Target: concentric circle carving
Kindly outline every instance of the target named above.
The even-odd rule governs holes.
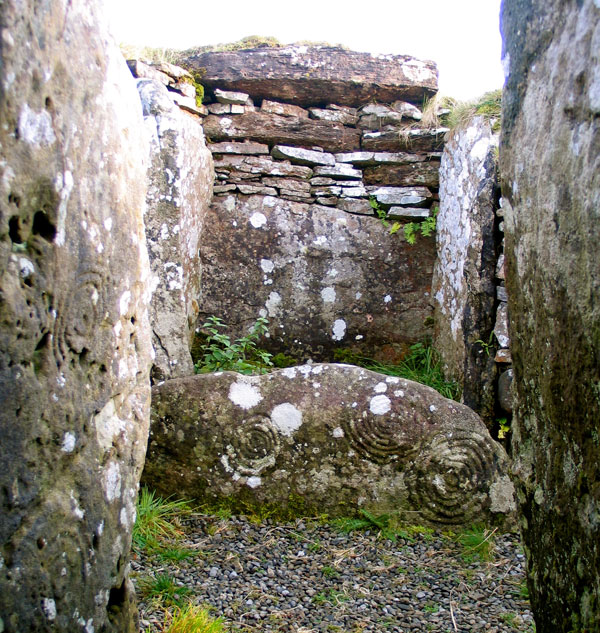
[[[243,475],[259,475],[262,471],[274,467],[280,448],[279,434],[272,424],[269,418],[261,416],[254,416],[244,420],[234,428],[228,439],[227,452],[232,467]]]
[[[411,506],[429,521],[446,524],[461,524],[478,517],[484,509],[487,502],[490,483],[495,470],[494,453],[490,438],[480,432],[472,430],[455,429],[436,434],[426,443],[421,444],[421,449],[413,466],[407,473],[406,480],[409,487]]]
[[[95,331],[104,318],[105,304],[102,275],[95,271],[88,271],[77,277],[73,286],[63,302],[58,308],[56,315],[53,340],[55,357],[59,363],[63,364],[71,355],[80,355],[91,343],[95,337]]]
[[[406,457],[412,450],[404,438],[399,423],[389,417],[377,416],[368,416],[363,418],[345,420],[343,428],[352,448],[364,458],[379,464],[384,464]]]

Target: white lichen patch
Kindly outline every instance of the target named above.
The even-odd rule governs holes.
[[[403,390],[398,390],[394,391],[394,396],[399,397],[404,397],[404,395],[405,395]]]
[[[74,495],[74,491],[71,491],[70,493],[71,509],[74,515],[78,520],[82,520],[85,515],[85,511],[81,509],[77,500]]]
[[[516,511],[515,494],[514,486],[508,475],[505,475],[501,477],[490,486],[489,493],[491,503],[490,508],[491,512],[505,513],[508,514]]]
[[[332,327],[332,336],[333,340],[341,340],[344,338],[346,331],[346,322],[342,319],[336,319]]]
[[[335,301],[336,297],[336,293],[334,288],[332,287],[326,287],[321,290],[321,297],[324,303],[332,303]]]
[[[392,298],[390,294],[385,295],[383,302],[387,304],[391,302],[392,300]]]
[[[395,384],[399,383],[400,379],[398,377],[392,376],[388,376],[387,378],[386,376],[385,382],[389,384]]]
[[[127,289],[121,296],[119,300],[119,312],[121,316],[125,316],[129,310],[129,306],[131,299],[131,292]]]
[[[66,432],[63,437],[62,445],[61,446],[61,450],[66,453],[70,453],[74,450],[76,443],[76,436],[72,433]]]
[[[54,599],[50,598],[45,598],[45,597],[41,599],[41,607],[44,614],[48,620],[52,621],[56,619],[57,612],[55,603]]]
[[[292,379],[296,377],[296,368],[292,367],[284,368],[281,372],[281,374],[287,378]]]
[[[326,244],[327,242],[327,238],[324,236],[318,236],[313,242],[314,244],[318,246],[322,246]]]
[[[245,382],[237,381],[230,386],[228,397],[234,404],[245,410],[251,409],[264,399],[257,387]]]
[[[267,218],[262,212],[256,212],[252,214],[249,220],[251,225],[255,228],[260,228],[267,223]]]
[[[432,405],[429,406],[429,411],[433,413],[434,412],[437,410],[436,406],[432,404]]]
[[[271,413],[271,420],[276,429],[284,436],[290,436],[302,425],[302,412],[291,403],[283,403],[276,406]]]
[[[246,485],[253,489],[258,487],[260,486],[262,482],[261,477],[257,476],[250,476],[246,481]]]
[[[260,262],[260,266],[263,272],[268,274],[272,272],[273,271],[275,266],[273,261],[269,259],[261,259]]]
[[[391,410],[391,401],[387,396],[383,395],[377,395],[371,399],[369,408],[371,412],[375,415],[383,415]]]
[[[374,391],[377,393],[384,393],[387,389],[387,384],[384,382],[380,382],[374,387]]]
[[[25,103],[19,116],[18,126],[19,138],[23,140],[27,143],[36,147],[47,146],[52,144],[57,140],[54,132],[51,114],[45,109],[39,112],[35,112]]]
[[[111,461],[104,470],[102,478],[104,492],[107,500],[111,502],[120,497],[121,491],[121,474],[119,465],[116,461]]]
[[[280,309],[280,305],[282,301],[281,295],[278,292],[274,291],[269,294],[269,297],[265,303],[265,306],[268,312],[268,317],[276,317],[279,313]]]
[[[112,447],[115,437],[126,431],[126,422],[120,419],[116,412],[114,399],[110,399],[98,414],[94,415],[94,423],[96,431],[96,438],[99,445],[105,453]],[[128,373],[127,366],[124,373]],[[121,366],[119,372],[121,373]]]
[[[334,438],[342,438],[346,435],[341,427],[335,427],[337,428],[333,429],[332,434]]]

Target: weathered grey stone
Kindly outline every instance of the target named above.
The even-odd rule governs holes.
[[[171,83],[171,78],[167,75],[140,60],[135,59],[127,60],[127,64],[133,76],[137,78],[148,78],[159,82],[166,86]]]
[[[501,302],[498,307],[494,329],[494,334],[501,348],[510,348],[510,338],[508,332],[508,324],[507,303]]]
[[[402,101],[396,101],[391,104],[392,111],[393,110],[396,112],[401,113],[404,117],[413,119],[414,120],[421,120],[423,116],[421,110],[412,104]]]
[[[333,155],[327,152],[310,150],[298,147],[292,147],[280,145],[276,145],[271,152],[272,157],[278,159],[290,160],[290,162],[298,164],[311,166],[318,165],[335,165],[335,159]]]
[[[403,123],[406,124],[405,118],[401,112],[394,111],[391,107],[381,104],[371,103],[360,110],[360,114],[358,122],[358,128],[366,130],[373,130],[378,131],[386,127],[397,128],[401,127]]]
[[[511,353],[509,349],[499,349],[496,353],[494,360],[496,363],[505,364],[512,364],[512,357]]]
[[[327,206],[331,206],[335,207],[338,203],[338,198],[336,197],[316,197],[316,203],[320,205]]]
[[[342,188],[341,194],[343,197],[358,198],[365,197],[365,199],[369,195],[367,191],[361,182],[359,186],[351,187],[346,187]]]
[[[151,160],[149,168],[149,185],[147,197],[146,233],[152,271],[156,281],[150,311],[150,316],[155,354],[152,376],[155,381],[192,374],[194,370],[189,348],[194,334],[198,307],[196,299],[200,291],[201,268],[198,253],[198,244],[204,218],[212,196],[213,164],[211,153],[206,147],[202,127],[197,119],[184,114],[172,103],[166,89],[151,79],[138,80],[138,89],[143,108],[144,120],[151,139]]]
[[[188,97],[184,95],[181,95],[175,92],[170,92],[169,94],[172,101],[178,106],[182,109],[199,116],[205,116],[207,113],[207,109],[203,106],[197,106],[195,98]]]
[[[431,211],[427,208],[417,208],[409,207],[391,206],[387,212],[386,217],[391,220],[405,219],[409,218],[419,220],[429,217]]]
[[[286,116],[281,116],[258,111],[230,117],[208,116],[204,122],[204,128],[206,135],[214,141],[235,140],[249,140],[274,145],[278,144],[327,147],[332,152],[350,151],[359,147],[360,141],[358,131],[333,122]]]
[[[224,156],[215,160],[214,164],[216,170],[229,171],[235,170],[252,174],[295,177],[309,179],[313,174],[313,170],[306,166],[292,165],[288,162],[274,161],[270,158],[259,156]]]
[[[185,66],[203,72],[202,83],[210,88],[222,88],[247,92],[255,99],[269,99],[305,106],[327,103],[358,107],[372,100],[388,103],[398,100],[420,103],[437,92],[437,68],[433,62],[419,60],[409,56],[375,55],[322,46],[288,46],[290,47],[214,52],[206,52],[190,56],[180,62]]]
[[[254,107],[253,107],[249,110],[248,111],[248,106],[241,105],[237,104],[231,104],[231,114],[243,114],[249,111],[250,111],[251,112],[255,111]]]
[[[565,3],[556,0],[506,1],[503,6],[504,62],[508,74],[503,99],[501,161],[506,231],[506,283],[508,291],[511,343],[514,365],[516,393],[513,441],[516,478],[528,572],[529,592],[538,633],[579,631],[600,632],[600,437],[600,328],[599,204],[600,200],[600,74],[600,5],[593,0]]]
[[[250,142],[224,142],[220,143],[213,143],[208,146],[210,150],[213,154],[230,154],[253,155],[260,155],[269,154],[269,149],[268,145]]]
[[[192,98],[195,100],[196,96],[196,87],[192,84],[185,82],[179,82],[181,83],[167,85],[168,90],[171,91],[177,92],[187,97]]]
[[[212,503],[226,498],[251,507],[275,507],[284,511],[301,498],[304,514],[327,513],[336,517],[363,508],[375,514],[393,513],[406,520],[419,513],[419,521],[436,525],[466,525],[480,521],[504,525],[512,523],[514,510],[513,488],[507,475],[508,460],[502,448],[492,440],[483,424],[469,408],[441,397],[436,391],[419,384],[346,365],[315,364],[289,368],[263,376],[249,377],[229,372],[171,381],[153,389],[153,418],[144,481],[165,495],[177,494]]]
[[[449,129],[445,128],[437,128],[435,129],[408,129],[400,131],[396,130],[377,132],[365,132],[362,137],[361,148],[364,150],[370,150],[378,152],[396,152],[400,151],[409,152],[419,151],[420,152],[429,152],[443,148],[445,136]]]
[[[379,187],[370,189],[371,195],[375,197],[380,204],[385,205],[418,206],[426,204],[432,197],[431,191],[424,187]]]
[[[374,157],[373,152],[352,152],[348,153],[341,153],[335,154],[335,158],[336,162],[343,163],[349,163],[359,165],[366,165],[374,163]]]
[[[313,173],[318,176],[329,177],[337,180],[338,179],[362,180],[362,171],[354,168],[347,164],[343,163],[339,164],[324,166],[316,166]]]
[[[501,253],[498,259],[496,267],[496,278],[501,280],[504,281],[505,279],[505,258],[504,253]]]
[[[149,377],[151,346],[148,310],[150,273],[143,225],[146,185],[147,144],[136,85],[118,49],[98,20],[96,2],[82,0],[72,5],[58,0],[6,1],[0,7],[2,28],[0,120],[0,296],[2,320],[0,330],[0,625],[5,633],[80,631],[131,633],[137,630],[128,560],[139,478],[144,458],[149,416]]]
[[[231,104],[218,102],[219,103],[212,103],[207,106],[209,113],[216,115],[222,115],[231,113]]]
[[[353,126],[357,124],[358,118],[356,112],[350,112],[343,110],[338,110],[314,108],[310,108],[309,110],[311,118],[322,120],[326,120],[341,123],[345,125]]]
[[[373,216],[375,215],[373,208],[369,202],[369,201],[362,199],[353,199],[341,198],[337,203],[337,208],[343,211],[354,214]]]
[[[496,296],[499,301],[503,302],[507,302],[508,300],[508,296],[507,292],[506,287],[500,285],[496,287]]]
[[[289,178],[275,177],[264,177],[262,180],[263,184],[270,187],[275,187],[281,189],[285,189],[289,191],[304,192],[310,192],[311,188],[310,184],[306,181],[301,181]]]
[[[236,186],[240,192],[245,195],[252,195],[277,196],[277,191],[275,188],[257,185],[245,184],[240,183]]]
[[[373,159],[375,164],[381,164],[400,165],[418,162],[426,161],[426,156],[405,152],[374,152]]]
[[[488,342],[494,325],[494,280],[495,258],[494,225],[494,191],[496,180],[495,150],[497,142],[487,121],[478,116],[465,128],[456,131],[445,147],[440,170],[440,209],[437,218],[437,232],[438,258],[434,272],[433,289],[435,316],[434,344],[441,356],[447,377],[458,382],[463,391],[463,401],[479,413],[490,428],[495,420],[495,367],[490,361],[489,350],[477,341]]]
[[[224,104],[228,104],[245,105],[251,102],[249,95],[243,92],[231,91],[222,90],[217,87],[214,91],[215,97],[219,103]]]
[[[415,246],[408,246],[402,235],[391,235],[371,211],[369,218],[315,205],[285,202],[273,197],[254,196],[243,198],[231,195],[214,200],[205,224],[200,247],[203,263],[203,280],[200,323],[209,315],[218,315],[231,326],[231,334],[235,339],[243,335],[260,314],[269,317],[271,336],[267,343],[270,349],[303,358],[332,358],[333,348],[350,347],[371,356],[385,350],[398,358],[412,342],[422,340],[430,330],[424,322],[430,314],[429,295],[434,254],[434,238],[420,238]]]
[[[184,79],[193,79],[192,75],[188,71],[181,67],[167,62],[161,61],[163,62],[152,62],[152,66],[161,72],[176,80]]]
[[[225,185],[217,185],[213,187],[213,191],[214,195],[221,194],[237,190],[237,186],[234,184],[229,184]]]
[[[261,105],[261,111],[284,116],[292,116],[300,118],[308,118],[309,112],[303,108],[289,104],[276,102],[265,99]]]
[[[342,189],[342,187],[333,185],[335,186],[325,186],[315,187],[311,188],[311,193],[315,196],[319,197],[324,196],[340,196]]]
[[[415,162],[408,164],[384,164],[374,167],[366,167],[363,172],[365,183],[369,185],[377,185],[377,184],[408,187],[420,185],[433,188],[439,187],[439,175],[440,161],[424,161],[422,162]]]
[[[498,381],[498,402],[500,406],[506,413],[513,413],[513,382],[514,372],[512,368],[500,374]]]

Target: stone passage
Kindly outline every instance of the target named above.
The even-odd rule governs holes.
[[[409,521],[440,525],[467,525],[480,520],[506,526],[513,520],[513,488],[506,474],[507,458],[502,448],[492,440],[478,416],[468,407],[446,399],[428,387],[394,377],[388,377],[348,365],[315,364],[285,369],[263,376],[248,377],[229,372],[171,380],[153,388],[153,414],[144,482],[165,495],[175,494],[206,502],[233,500],[239,506],[269,507],[284,513],[346,515],[361,507],[376,514],[392,512]]]
[[[592,0],[565,3],[554,0],[505,0],[502,13],[505,68],[509,71],[504,95],[501,162],[506,228],[506,272],[511,339],[516,389],[514,450],[516,482],[529,576],[529,590],[538,633],[599,632],[600,626],[600,263],[598,252],[600,241],[600,4]],[[536,24],[535,29],[523,29],[524,24]]]
[[[0,6],[2,29],[0,127],[0,501],[0,631],[15,633],[66,631],[135,632],[135,607],[128,577],[128,558],[138,485],[146,445],[149,413],[151,346],[148,312],[150,274],[143,224],[147,148],[138,94],[120,53],[103,28],[97,27],[97,3],[86,0],[70,3],[54,0],[8,2]]]
[[[268,316],[271,324],[270,349],[290,353],[298,358],[331,359],[334,347],[349,347],[360,353],[397,360],[410,344],[430,334],[430,296],[435,247],[433,238],[420,238],[415,246],[407,245],[402,230],[391,236],[388,229],[394,221],[407,222],[426,218],[438,201],[438,171],[445,130],[421,127],[423,101],[437,90],[437,72],[434,65],[407,57],[379,57],[321,47],[292,47],[279,49],[205,54],[180,61],[185,66],[202,74],[209,102],[203,125],[215,161],[215,197],[206,219],[200,245],[204,275],[199,325],[212,313],[231,325],[234,338],[244,334],[259,315]],[[369,198],[378,203],[385,223],[377,218]]]

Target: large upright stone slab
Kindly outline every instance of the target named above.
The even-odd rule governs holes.
[[[212,156],[206,145],[200,120],[182,111],[174,104],[167,91],[161,84],[149,79],[140,79],[137,84],[143,107],[144,118],[151,141],[151,160],[149,168],[149,187],[147,197],[146,232],[151,266],[155,279],[150,314],[155,354],[152,376],[155,381],[191,374],[193,370],[190,348],[198,312],[198,296],[200,292],[201,266],[198,249],[204,218],[211,200],[214,175]]]
[[[423,98],[431,97],[437,90],[437,68],[435,63],[404,55],[376,55],[323,46],[292,46],[277,48],[262,48],[232,51],[208,52],[192,55],[179,61],[182,66],[203,73],[202,82],[208,89],[219,88],[246,91],[254,100],[269,99],[304,106],[334,104],[357,107],[374,100],[383,103],[390,103],[397,100],[409,101],[422,106]]]
[[[70,632],[136,632],[128,558],[139,478],[145,454],[149,413],[149,374],[151,346],[147,309],[149,298],[149,268],[143,221],[146,187],[147,146],[138,94],[122,56],[98,22],[97,3],[87,0],[69,3],[56,0],[6,1],[0,7],[2,29],[0,164],[0,630],[11,633]]]
[[[539,633],[600,632],[600,258],[600,3],[592,0],[565,3],[557,0],[505,0],[502,13],[503,55],[508,77],[504,93],[501,150],[502,195],[511,203],[505,207],[506,253],[506,285],[508,291],[511,347],[514,366],[514,465],[529,578],[529,593]]]
[[[199,326],[210,315],[220,316],[230,327],[229,334],[236,338],[244,335],[260,315],[269,318],[271,338],[265,343],[274,351],[291,354],[300,359],[332,359],[333,350],[340,347],[352,349],[365,355],[398,360],[407,350],[409,345],[424,338],[430,331],[426,319],[431,315],[430,296],[435,247],[433,238],[419,238],[414,246],[407,244],[402,234],[390,235],[387,228],[374,216],[359,216],[318,205],[288,201],[272,196],[230,196],[214,198],[200,242],[204,274]]]
[[[434,269],[433,288],[435,329],[434,344],[442,359],[446,376],[460,385],[463,395],[463,402],[478,412],[490,427],[495,422],[495,364],[488,348],[480,342],[488,344],[494,327],[495,287],[494,283],[496,260],[494,235],[496,172],[497,137],[493,135],[490,124],[482,117],[476,117],[467,127],[456,130],[445,146],[440,169],[440,208],[437,220],[436,236],[438,255]]]
[[[363,508],[375,514],[392,513],[407,521],[440,525],[467,525],[481,521],[506,526],[514,519],[514,490],[507,473],[507,458],[501,446],[492,440],[478,416],[470,408],[445,398],[429,387],[347,365],[316,364],[293,367],[262,376],[244,376],[230,372],[201,375],[169,381],[153,388],[153,414],[144,481],[165,495],[179,494],[205,502],[228,501],[239,507],[267,507],[279,513],[350,515]]]

